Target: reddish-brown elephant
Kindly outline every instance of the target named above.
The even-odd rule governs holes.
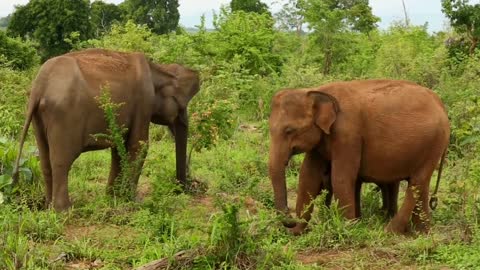
[[[284,213],[288,213],[287,196],[285,181],[285,169],[292,155],[306,153],[307,163],[314,167],[321,162],[331,162],[331,179],[333,195],[337,198],[346,218],[351,219],[359,216],[355,193],[359,179],[383,185],[395,184],[405,179],[409,182],[403,204],[385,229],[397,233],[404,233],[408,231],[408,223],[411,216],[416,230],[429,231],[429,214],[428,203],[430,178],[438,163],[443,161],[449,141],[450,129],[446,111],[440,99],[433,91],[408,81],[386,80],[361,80],[356,81],[330,83],[317,88],[301,89],[286,89],[275,94],[272,101],[272,109],[269,121],[271,145],[270,149],[269,172],[274,191],[276,209]],[[301,181],[299,189],[299,197],[308,198],[316,195],[318,187],[316,176],[304,178],[312,181]],[[297,212],[304,210],[305,205],[304,201],[297,201]],[[308,171],[304,174],[319,174],[313,170]],[[291,222],[285,222],[288,227],[296,226]]]
[[[111,147],[112,162],[107,190],[110,190],[120,171],[120,158],[113,144],[103,139],[96,139],[92,135],[107,132],[108,128],[103,112],[96,99],[104,86],[110,89],[112,103],[121,104],[117,118],[118,123],[127,129],[124,138],[125,146],[132,161],[137,159],[142,142],[148,142],[149,127],[150,122],[168,126],[175,135],[177,179],[184,185],[186,181],[186,155],[188,124],[187,104],[199,90],[199,77],[197,72],[179,65],[161,65],[151,62],[141,53],[128,53],[97,49],[89,49],[82,51],[69,53],[51,59],[43,64],[33,84],[28,106],[27,117],[23,130],[14,176],[15,182],[18,177],[18,162],[21,155],[21,150],[31,121],[33,122],[37,144],[39,149],[41,166],[46,188],[46,198],[47,204],[53,203],[54,208],[59,211],[67,209],[71,204],[68,192],[68,173],[73,162],[83,152]],[[132,182],[136,183],[140,174],[140,170],[133,177]]]

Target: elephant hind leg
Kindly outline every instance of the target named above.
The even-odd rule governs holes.
[[[34,117],[33,123],[35,131],[35,137],[37,145],[39,152],[41,169],[45,184],[45,192],[46,206],[48,207],[52,201],[52,169],[50,159],[50,152],[48,143],[45,134],[45,130],[41,122],[38,117]]]
[[[65,133],[64,129],[59,126],[55,126],[49,131],[48,140],[50,147],[50,158],[52,173],[52,197],[53,207],[58,211],[62,211],[68,209],[71,205],[68,193],[68,176],[71,166],[75,160],[80,154],[82,149],[81,136],[75,137],[71,133],[69,138]]]
[[[416,205],[412,214],[412,222],[415,229],[420,232],[424,233],[428,232],[430,223],[430,216],[428,200],[429,196],[429,180],[427,185],[427,183],[416,191],[418,193],[414,195],[417,197]]]
[[[378,184],[381,190],[383,203],[382,201],[382,210],[384,210],[385,211],[388,218],[393,218],[397,212],[398,197],[398,193],[400,182],[395,182],[397,183],[385,184]]]
[[[428,231],[429,223],[428,200],[428,189],[432,173],[434,168],[425,168],[421,171],[410,178],[403,204],[402,206],[387,226],[386,230],[391,232],[403,234],[408,232],[408,223],[411,216],[413,219],[414,225],[424,231]],[[414,211],[422,203],[423,215],[422,219],[420,223],[420,215],[415,214]]]

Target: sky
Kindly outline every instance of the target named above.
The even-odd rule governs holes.
[[[447,24],[447,20],[441,11],[441,0],[404,0],[409,18],[412,24],[417,25],[422,25],[428,22],[428,29],[433,32],[443,30]],[[205,14],[207,21],[207,27],[211,26],[212,16],[212,10],[218,10],[222,4],[228,4],[231,0],[179,0],[180,24],[186,27],[193,27],[199,24],[201,15]],[[402,0],[370,0],[370,4],[375,15],[381,18],[379,25],[381,29],[386,29],[393,21],[404,20],[404,16]],[[0,17],[4,17],[13,11],[15,5],[24,4],[28,3],[28,0],[0,0]],[[263,0],[263,2],[269,5],[273,13],[279,10],[284,2],[289,0]],[[119,4],[123,0],[104,0],[106,2]],[[480,0],[470,1],[479,3]]]

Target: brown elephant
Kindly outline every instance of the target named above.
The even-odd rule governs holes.
[[[450,129],[446,111],[439,97],[431,90],[410,82],[394,80],[360,80],[347,82],[337,82],[310,89],[288,89],[280,91],[273,97],[271,115],[269,121],[271,145],[270,149],[269,172],[274,192],[276,209],[284,213],[288,213],[285,180],[285,168],[292,155],[305,152],[313,164],[319,159],[331,162],[331,177],[333,195],[337,198],[346,218],[352,219],[359,216],[355,193],[358,179],[379,184],[393,184],[405,179],[409,182],[403,205],[385,228],[390,232],[405,233],[411,216],[416,229],[428,232],[429,220],[428,197],[430,178],[438,163],[442,164],[449,141]],[[316,184],[301,185],[298,192],[314,196]],[[290,226],[296,224],[284,224]]]
[[[331,163],[324,160],[318,151],[311,151],[306,154],[301,166],[299,177],[299,184],[297,196],[296,213],[297,217],[301,219],[290,231],[295,235],[299,235],[303,233],[311,216],[313,209],[312,200],[323,191],[326,191],[325,206],[330,207],[333,194],[331,184]],[[399,186],[400,182],[389,184],[377,184],[382,194],[382,210],[385,211],[388,218],[392,218],[397,212],[397,205]],[[361,185],[365,182],[361,179],[357,179],[355,191],[356,213],[356,218],[361,217],[360,206]]]
[[[51,59],[44,63],[33,83],[27,110],[27,116],[21,137],[20,148],[15,169],[14,180],[18,178],[18,164],[27,131],[32,120],[35,130],[35,136],[39,150],[41,166],[45,182],[47,204],[53,203],[53,207],[59,211],[67,209],[71,204],[68,193],[68,173],[73,162],[83,152],[108,148],[112,148],[111,154],[112,158],[107,190],[110,190],[120,170],[120,158],[115,148],[105,140],[96,140],[92,134],[107,133],[107,125],[103,112],[96,99],[105,85],[110,90],[112,102],[122,104],[118,112],[117,123],[128,129],[123,139],[131,161],[137,159],[142,142],[148,142],[149,128],[150,122],[168,126],[175,135],[177,179],[184,185],[186,181],[186,155],[188,124],[187,105],[189,101],[199,90],[199,78],[197,73],[179,65],[159,65],[149,61],[142,53],[127,53],[98,49],[90,49],[82,51],[69,53]],[[134,183],[138,182],[140,171],[133,178]]]

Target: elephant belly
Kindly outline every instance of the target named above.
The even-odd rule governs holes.
[[[365,150],[362,156],[359,173],[362,176],[373,179],[389,181],[404,179],[408,178],[423,168],[428,167],[435,166],[443,150],[430,144],[423,140],[418,140],[405,143],[401,142],[396,144],[394,142],[383,147],[374,147]],[[383,148],[383,150],[378,150],[378,148]]]

